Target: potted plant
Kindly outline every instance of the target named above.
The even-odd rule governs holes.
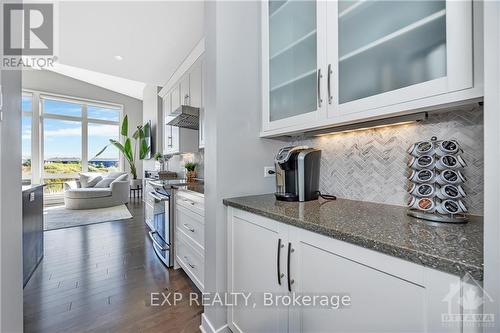
[[[196,173],[195,169],[197,165],[196,163],[192,162],[186,162],[184,166],[186,170],[186,177],[188,182],[192,182],[196,177]]]
[[[148,144],[147,138],[150,136],[150,125],[148,123],[143,126],[138,126],[136,130],[130,138],[128,135],[128,116],[126,115],[123,120],[120,133],[124,143],[118,141],[110,138],[110,143],[101,150],[94,158],[100,155],[110,146],[114,146],[122,153],[129,164],[132,177],[131,181],[131,186],[135,188],[142,183],[142,179],[138,179],[136,164],[136,159],[143,160],[148,156],[151,148]],[[132,144],[132,140],[134,140],[134,144]]]

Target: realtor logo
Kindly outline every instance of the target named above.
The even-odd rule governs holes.
[[[466,273],[461,282],[450,284],[448,292],[442,300],[447,304],[448,312],[441,314],[441,319],[444,326],[449,327],[455,326],[472,327],[495,327],[495,321],[494,314],[484,313],[483,308],[485,302],[492,303],[493,299],[469,273]],[[457,307],[454,305],[459,305],[459,311],[453,310]],[[469,287],[464,288],[465,285]]]
[[[12,3],[8,4],[4,4],[3,18],[4,26],[4,43],[3,47],[5,56],[46,56],[53,55],[54,47],[54,33],[53,10],[53,4],[45,3]]]

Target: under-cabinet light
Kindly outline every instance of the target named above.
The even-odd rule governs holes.
[[[421,112],[421,113],[399,116],[357,123],[345,125],[341,125],[341,126],[316,130],[306,133],[307,136],[324,136],[336,133],[345,132],[360,131],[375,128],[379,128],[383,127],[401,125],[425,120],[428,117],[427,112]]]

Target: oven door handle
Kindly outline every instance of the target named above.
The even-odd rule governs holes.
[[[149,236],[154,244],[162,251],[167,251],[169,250],[169,246],[164,247],[157,241],[153,235],[158,233],[157,231],[151,232],[153,231],[149,231]]]
[[[150,197],[152,197],[158,202],[164,201],[168,200],[168,197],[161,198],[161,197],[152,192],[151,192],[148,194],[152,196]]]

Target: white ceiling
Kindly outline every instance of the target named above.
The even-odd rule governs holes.
[[[61,1],[58,6],[59,46],[58,59],[61,64],[140,82],[147,84],[164,85],[182,62],[203,36],[203,28],[204,6],[203,1],[98,1],[75,2],[71,1]],[[122,56],[123,60],[117,61],[114,56]]]

